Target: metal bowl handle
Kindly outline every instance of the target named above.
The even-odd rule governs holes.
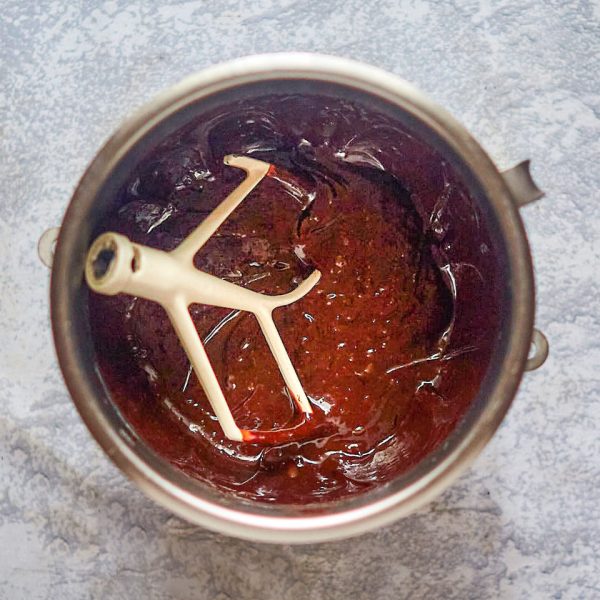
[[[514,199],[519,207],[520,207],[540,199],[544,196],[544,192],[538,188],[531,175],[530,168],[530,160],[524,160],[513,167],[502,172],[502,176]]]
[[[532,371],[537,369],[545,363],[549,353],[549,346],[547,338],[540,330],[534,329],[532,334],[531,349],[530,354],[525,365],[525,371]]]
[[[46,267],[51,268],[53,263],[56,242],[60,231],[60,227],[53,227],[46,230],[41,236],[38,242],[37,248],[39,257],[41,261]]]

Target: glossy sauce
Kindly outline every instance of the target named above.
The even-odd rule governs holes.
[[[489,362],[498,327],[498,270],[492,245],[475,203],[447,163],[434,151],[388,117],[352,102],[315,96],[269,96],[227,106],[208,114],[171,136],[140,163],[119,196],[119,207],[100,228],[124,233],[137,242],[168,250],[173,248],[244,179],[241,171],[222,165],[224,154],[248,154],[276,166],[195,257],[197,268],[261,293],[278,294],[289,291],[318,267],[323,279],[304,299],[275,311],[275,321],[315,411],[309,422],[302,423],[254,318],[248,314],[192,304],[190,310],[239,427],[267,430],[299,425],[306,430],[306,440],[268,445],[231,442],[224,437],[163,309],[154,303],[122,295],[111,298],[90,293],[90,318],[101,371],[114,399],[133,429],[156,451],[191,476],[241,496],[260,501],[294,503],[331,500],[363,492],[402,473],[422,459],[446,438],[474,399]]]

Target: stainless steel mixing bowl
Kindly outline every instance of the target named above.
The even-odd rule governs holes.
[[[547,355],[547,344],[542,334],[534,329],[534,285],[530,252],[518,208],[542,196],[530,177],[527,161],[501,173],[468,131],[446,112],[402,80],[379,69],[338,58],[304,54],[280,54],[245,58],[214,67],[191,77],[159,96],[119,128],[90,164],[74,194],[63,221],[54,253],[51,246],[58,232],[48,231],[40,242],[40,255],[49,263],[53,258],[51,292],[51,315],[57,354],[66,383],[80,414],[95,438],[114,462],[150,497],[189,521],[234,536],[262,541],[293,543],[325,541],[358,534],[404,516],[425,504],[453,481],[479,453],[499,425],[513,399],[524,371],[539,367]],[[237,98],[276,90],[317,92],[322,89],[351,93],[364,101],[387,105],[418,134],[437,146],[460,173],[479,203],[506,268],[501,333],[489,370],[469,411],[449,438],[412,470],[373,491],[346,500],[305,506],[264,505],[227,495],[190,478],[152,452],[128,427],[112,402],[97,366],[87,314],[87,292],[83,278],[85,257],[96,225],[110,211],[116,192],[136,162],[148,148],[204,110]]]

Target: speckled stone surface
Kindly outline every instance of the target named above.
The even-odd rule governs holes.
[[[403,0],[312,0],[79,2],[4,0],[0,13],[0,593],[0,599],[171,598],[257,599],[443,598],[600,598],[600,329],[598,310],[600,262],[600,76],[600,6],[598,2],[477,0],[422,3]],[[48,318],[48,272],[38,261],[35,242],[46,227],[58,224],[78,178],[99,147],[124,116],[163,88],[207,65],[244,54],[295,49],[331,53],[379,65],[412,81],[464,122],[502,167],[532,157],[534,175],[548,197],[522,211],[535,257],[538,293],[537,323],[550,339],[551,355],[544,368],[527,376],[502,428],[471,469],[430,507],[394,525],[349,541],[313,546],[272,546],[233,540],[189,525],[147,500],[104,456],[83,425],[67,395],[54,356]]]

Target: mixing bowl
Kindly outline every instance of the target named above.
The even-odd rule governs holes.
[[[534,328],[534,285],[530,252],[518,208],[541,197],[541,193],[530,177],[528,160],[502,173],[463,126],[407,83],[379,69],[339,58],[305,54],[280,54],[244,58],[220,65],[191,77],[161,95],[124,123],[101,149],[85,173],[72,198],[60,228],[47,231],[40,241],[40,257],[52,266],[51,315],[56,350],[67,387],[83,420],[106,453],[145,493],[170,510],[191,522],[237,537],[270,542],[301,543],[331,540],[358,534],[409,514],[439,494],[465,469],[487,443],[508,410],[524,372],[541,366],[549,350],[544,336]],[[390,482],[364,494],[333,502],[295,506],[257,503],[224,493],[189,477],[155,454],[129,427],[113,402],[97,365],[87,312],[88,291],[84,279],[85,257],[99,223],[113,208],[117,192],[143,154],[165,137],[205,111],[230,101],[270,93],[314,93],[353,98],[388,113],[440,152],[462,178],[475,201],[493,239],[504,279],[500,293],[501,323],[490,366],[473,403],[459,425],[443,443],[416,466]]]

